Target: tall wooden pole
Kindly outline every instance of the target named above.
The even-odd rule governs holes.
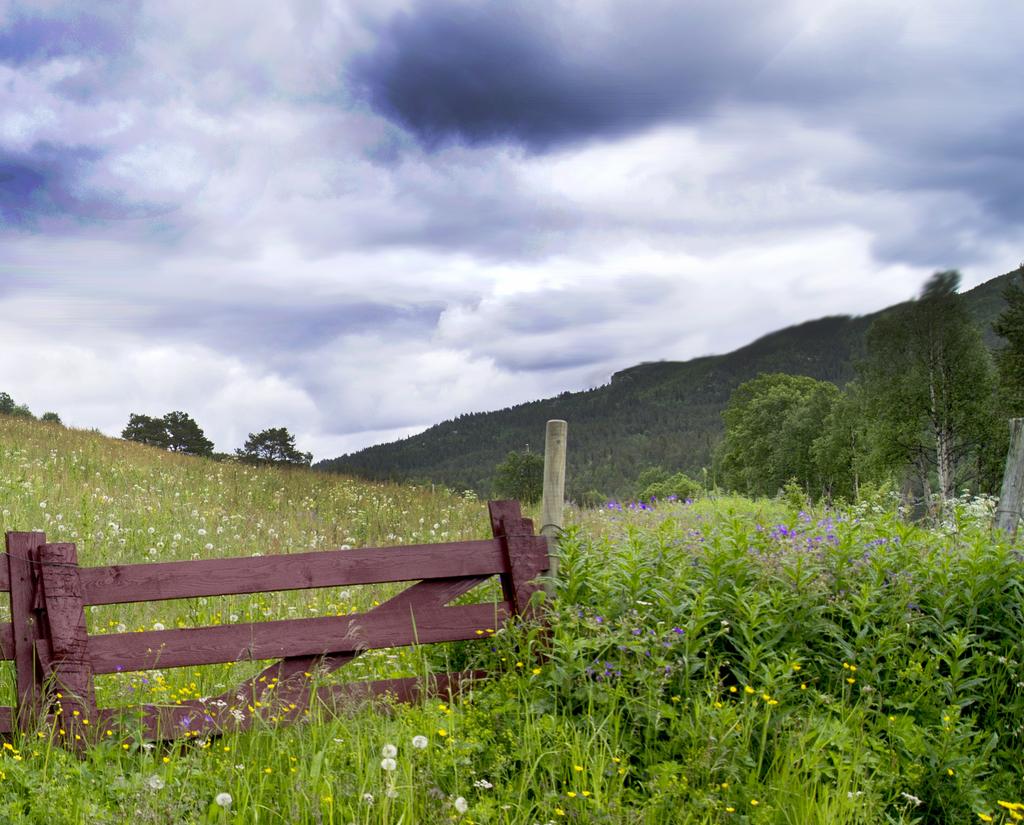
[[[1012,541],[1015,537],[1024,506],[1024,418],[1010,419],[1010,442],[1002,485],[995,520],[995,526],[1006,534]]]
[[[557,543],[558,536],[563,526],[563,522],[567,434],[567,422],[563,420],[549,420],[546,425],[544,474],[542,502],[541,533],[547,538],[550,561],[549,575],[553,581],[558,576]],[[554,596],[554,586],[550,583],[545,590],[549,596]]]

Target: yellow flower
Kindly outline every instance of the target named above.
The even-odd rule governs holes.
[[[574,765],[574,769],[576,772],[580,772],[584,771],[584,767],[579,765]]]
[[[848,677],[846,680],[848,684],[852,684],[851,685],[855,683],[856,679],[852,677]]]
[[[541,672],[541,668],[539,667],[535,667],[532,671],[533,675],[539,675]]]
[[[747,694],[753,694],[757,691],[749,685],[744,687],[744,692]]]
[[[565,812],[563,809],[556,807],[555,810],[555,814],[558,816],[565,816]]]
[[[993,817],[985,813],[979,812],[977,815],[981,821],[986,822],[993,822]]]
[[[947,768],[947,773],[949,776],[953,776],[954,774],[954,770],[951,768]]]
[[[791,666],[793,670],[799,672],[802,668],[802,667],[799,663],[795,663]]]
[[[729,691],[731,693],[736,693],[737,691],[737,687],[735,686],[730,686]]]
[[[735,812],[735,808],[731,806],[728,806],[725,808],[726,812],[730,813]]]
[[[440,728],[437,730],[437,734],[442,737],[446,737],[448,734],[447,730],[444,728]]]
[[[582,791],[582,796],[585,797],[589,797],[593,794],[589,791],[587,790],[583,790],[585,791]]]
[[[755,807],[759,805],[759,801],[756,799],[751,799],[750,801],[750,805]]]

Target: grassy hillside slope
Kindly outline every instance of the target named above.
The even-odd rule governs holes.
[[[782,502],[708,497],[695,504],[572,513],[561,543],[561,577],[546,632],[529,623],[456,645],[366,652],[339,673],[342,678],[382,678],[472,667],[491,675],[463,696],[384,708],[356,708],[340,719],[314,709],[301,725],[259,722],[252,731],[151,746],[124,730],[110,731],[80,759],[51,743],[62,721],[17,733],[0,750],[0,822],[11,825],[395,825],[531,825],[556,822],[637,825],[853,825],[1014,821],[1024,810],[1019,754],[1024,750],[1023,566],[1019,548],[991,536],[991,501],[958,502],[938,530],[904,523],[882,495],[846,511],[798,511]],[[51,538],[76,541],[87,564],[288,552],[344,544],[395,544],[487,535],[485,509],[477,500],[311,472],[259,469],[182,457],[93,434],[0,417],[0,529],[44,529]],[[352,613],[387,595],[370,586],[89,608],[89,634]],[[262,664],[243,661],[231,665],[113,674],[96,679],[99,704],[131,710],[140,703],[174,704],[227,691]],[[0,667],[0,704],[10,704],[14,689],[11,666]],[[243,696],[231,710],[255,714]]]
[[[570,422],[567,478],[570,495],[577,496],[592,488],[610,495],[625,495],[641,470],[656,464],[671,470],[682,469],[699,478],[702,468],[710,466],[712,448],[721,434],[720,414],[735,386],[763,372],[786,372],[844,384],[853,377],[855,360],[862,355],[865,332],[878,315],[828,317],[779,330],[730,353],[678,362],[645,363],[616,373],[608,385],[490,412],[465,415],[435,426],[418,435],[315,464],[316,469],[348,473],[375,479],[427,479],[488,494],[494,469],[509,450],[542,449],[544,422],[557,417]],[[990,346],[998,345],[990,324],[1004,307],[1001,294],[1012,272],[982,284],[963,296]]]

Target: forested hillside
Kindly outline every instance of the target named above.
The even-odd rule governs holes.
[[[496,411],[459,416],[408,438],[317,463],[315,468],[379,479],[422,479],[489,494],[495,467],[510,450],[541,450],[545,421],[557,417],[569,421],[568,494],[575,498],[592,489],[608,495],[627,495],[642,469],[654,465],[685,472],[699,479],[704,468],[710,468],[712,450],[722,433],[721,412],[735,387],[763,372],[778,372],[803,375],[843,385],[853,377],[855,361],[862,356],[866,330],[881,313],[864,316],[827,317],[776,331],[730,353],[678,362],[646,363],[615,373],[607,385],[582,392],[573,392]],[[1001,296],[1012,272],[980,285],[962,296],[991,348],[1000,342],[990,326],[1005,305]]]

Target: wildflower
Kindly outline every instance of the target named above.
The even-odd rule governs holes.
[[[754,688],[748,685],[744,687],[744,692],[749,695],[749,694],[753,694],[756,692]]]
[[[165,787],[165,781],[159,776],[154,774],[148,777],[145,781],[146,786],[152,790],[157,791]]]
[[[454,806],[457,812],[461,814],[465,814],[468,810],[469,806],[467,801],[464,797],[460,796],[454,800]]]
[[[541,668],[537,667],[535,667],[532,671],[533,675],[539,675],[541,672]]]
[[[437,730],[437,734],[441,737],[445,737],[449,734],[445,728],[440,728]]]
[[[986,813],[978,812],[978,816],[981,821],[986,822],[992,822],[994,818],[990,815]]]
[[[906,792],[901,792],[900,795],[902,797],[907,801],[915,805],[914,807],[922,805],[922,800],[915,796]]]
[[[214,802],[218,807],[227,808],[232,804],[233,799],[230,793],[222,792],[215,796]]]
[[[382,769],[386,771],[394,771],[397,766],[396,760],[394,758],[386,757],[382,759],[380,764]]]
[[[370,793],[363,793],[362,798],[363,802],[368,805],[372,805],[374,801],[374,796]]]
[[[754,807],[758,806],[760,801],[755,798],[750,799],[750,805]]]
[[[412,738],[412,746],[417,749],[424,749],[427,747],[428,743],[427,737],[422,735],[417,735]]]
[[[157,622],[153,624],[152,629],[156,631],[161,631],[165,630],[165,626],[161,623]]]
[[[731,813],[735,812],[735,808],[731,806],[728,806],[725,808],[726,812]]]
[[[475,788],[482,789],[486,789],[488,790],[493,788],[493,784],[485,779],[480,779],[473,782]]]
[[[385,744],[382,748],[381,753],[382,757],[389,758],[393,758],[397,756],[397,747],[392,744]]]

